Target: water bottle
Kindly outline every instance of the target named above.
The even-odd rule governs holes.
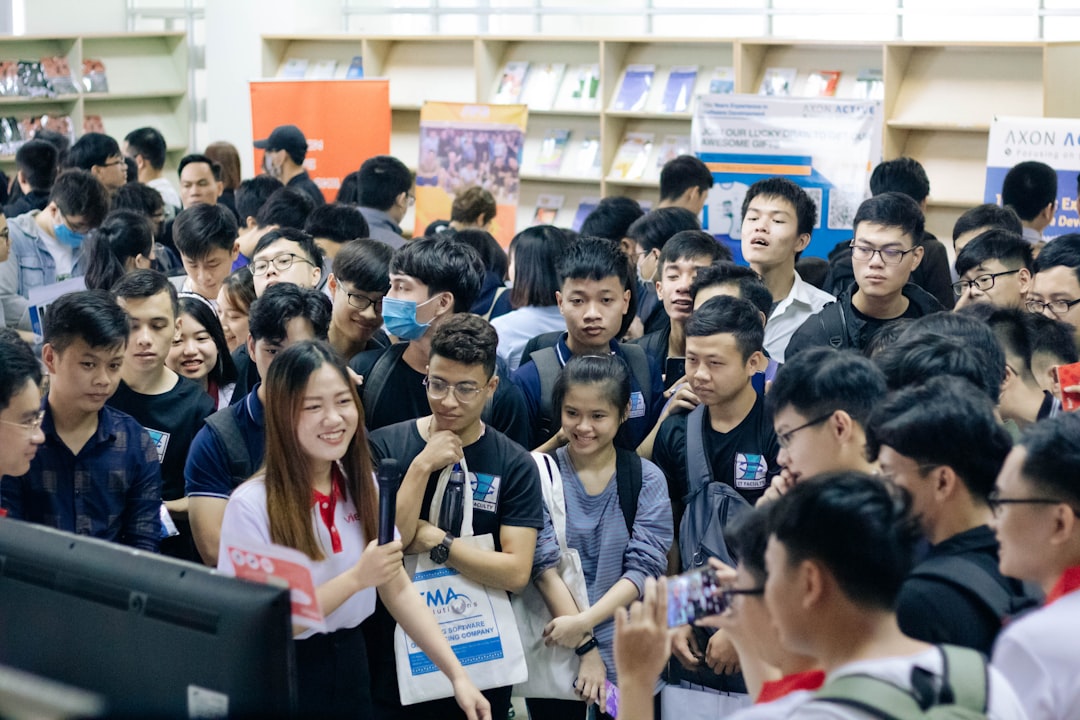
[[[462,470],[459,463],[454,463],[444,495],[440,511],[439,526],[456,537],[460,535],[463,513],[465,489],[465,474]]]

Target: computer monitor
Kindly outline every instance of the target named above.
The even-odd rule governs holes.
[[[296,692],[289,589],[223,577],[206,568],[106,542],[9,519],[0,519],[0,663],[100,695],[106,701],[108,717],[281,717],[294,712]]]

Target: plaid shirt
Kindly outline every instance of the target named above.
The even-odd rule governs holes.
[[[20,477],[5,476],[0,481],[0,504],[12,517],[157,553],[162,533],[160,515],[162,479],[156,446],[141,425],[128,415],[106,406],[98,414],[98,429],[77,454],[73,454],[56,432],[49,405],[46,401],[42,428],[46,442],[39,448],[28,473]]]

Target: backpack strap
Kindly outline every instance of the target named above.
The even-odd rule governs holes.
[[[704,448],[703,435],[703,425],[707,408],[704,404],[700,404],[688,414],[686,422],[686,497],[692,496],[703,486],[712,481],[712,471]]]
[[[627,363],[632,374],[643,394],[643,399],[647,401],[651,399],[649,395],[652,387],[652,377],[648,356],[643,347],[635,344],[619,344],[620,352],[623,358]]]
[[[501,297],[509,288],[504,285],[496,289],[491,304],[482,316],[484,320],[490,320],[490,317],[497,303]]]
[[[977,650],[946,644],[938,646],[943,656],[944,669],[943,678],[943,695],[946,687],[951,692],[953,704],[984,715],[988,709],[988,668],[985,658]]]
[[[818,313],[819,321],[827,337],[829,345],[837,350],[846,346],[845,342],[847,338],[846,317],[841,303],[838,301],[828,304]],[[835,306],[835,313],[829,310],[830,306]]]
[[[400,360],[408,346],[407,341],[390,345],[377,359],[372,368],[365,378],[362,388],[362,399],[365,413],[369,418],[380,401],[396,363]]]
[[[821,702],[855,708],[879,720],[924,720],[925,715],[913,695],[908,691],[881,678],[864,674],[850,674],[830,679],[815,695],[812,702]]]
[[[243,436],[233,412],[233,408],[230,406],[213,413],[205,419],[205,423],[220,439],[225,449],[229,473],[238,485],[254,474],[255,470],[248,448],[246,440]],[[246,412],[246,407],[241,410]]]
[[[628,533],[632,536],[637,511],[638,501],[642,485],[642,464],[641,459],[635,452],[622,449],[616,449],[616,479],[620,506],[623,514]]]
[[[909,577],[934,580],[962,590],[968,595],[975,598],[998,618],[1003,619],[1014,611],[1014,596],[993,577],[970,559],[956,555],[932,557],[919,564],[912,572]]]
[[[554,346],[539,349],[533,352],[529,357],[536,366],[540,382],[540,404],[538,421],[540,432],[546,437],[551,435],[550,431],[553,419],[553,410],[552,399],[554,387],[562,368]]]

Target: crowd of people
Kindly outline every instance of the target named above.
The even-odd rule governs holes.
[[[733,719],[919,717],[933,707],[1003,720],[1069,719],[1080,705],[1080,655],[1070,633],[1080,619],[1080,415],[1069,413],[1080,390],[1058,369],[1080,361],[1080,233],[1042,239],[1057,196],[1056,173],[1040,163],[1020,163],[1005,180],[1004,207],[983,204],[964,213],[953,228],[952,253],[924,225],[929,179],[908,157],[879,164],[846,240],[824,259],[803,257],[819,214],[813,198],[791,180],[771,176],[749,186],[740,208],[742,265],[697,222],[714,179],[699,159],[679,156],[662,169],[658,207],[647,214],[629,197],[606,197],[577,232],[547,225],[522,229],[505,252],[487,231],[496,201],[485,187],[459,187],[450,219],[407,241],[400,226],[415,193],[412,172],[393,156],[369,158],[328,203],[303,168],[307,142],[299,128],[283,125],[262,141],[263,174],[242,181],[237,149],[222,142],[180,160],[177,179],[165,176],[165,139],[153,128],[136,129],[122,141],[90,132],[71,145],[46,135],[23,145],[0,226],[0,505],[7,516],[235,572],[224,543],[289,546],[309,557],[327,631],[296,628],[298,708],[304,715],[389,718],[508,718],[514,686],[473,681],[405,571],[404,557],[421,556],[501,595],[537,591],[546,610],[541,638],[571,669],[571,686],[525,699],[535,720],[598,713],[627,720],[694,714],[721,699]],[[397,625],[447,678],[452,696],[403,706]],[[376,470],[393,461],[402,467],[393,541],[378,544]],[[32,306],[30,292],[78,277],[86,286]],[[428,132],[424,148],[455,140],[467,167],[469,143]],[[466,539],[488,534],[490,549]]]

